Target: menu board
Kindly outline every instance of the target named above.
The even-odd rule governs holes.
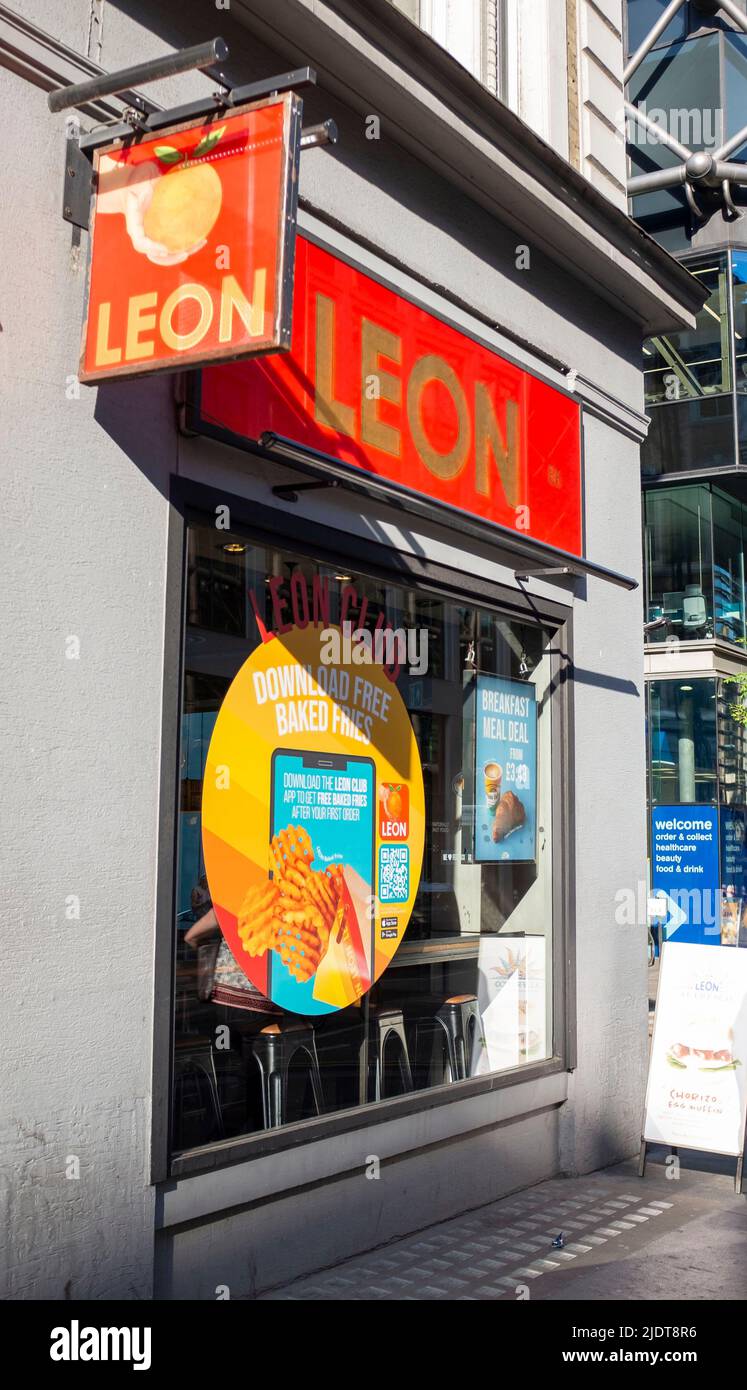
[[[537,711],[535,689],[531,683],[478,674],[475,683],[474,835],[476,862],[534,862],[536,855]]]
[[[648,1077],[643,1133],[644,1141],[737,1156],[743,1151],[747,1105],[747,950],[711,945],[668,942],[662,947],[662,960]]]
[[[474,1041],[471,1076],[504,1070],[543,1059],[547,1056],[546,946],[545,937],[503,933],[481,936],[479,945],[477,997],[482,1026],[481,1033]]]

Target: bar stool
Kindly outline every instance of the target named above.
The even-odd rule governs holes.
[[[175,1104],[175,1123],[177,1147],[181,1147],[184,1106],[184,1081],[191,1074],[197,1078],[199,1095],[202,1101],[202,1086],[207,1088],[207,1105],[201,1105],[201,1109],[207,1120],[211,1119],[218,1138],[224,1138],[224,1129],[218,1087],[214,1055],[211,1038],[204,1036],[186,1034],[176,1036],[174,1051],[174,1076],[175,1096],[178,1088],[179,1102],[178,1112]],[[207,1140],[214,1136],[206,1124]]]
[[[359,1053],[360,1065],[360,1100],[362,1105],[369,1100],[382,1100],[385,1088],[385,1050],[391,1039],[396,1038],[398,1042],[397,1057],[403,1091],[410,1092],[414,1087],[403,1015],[401,1009],[377,1007],[369,1004],[368,1029],[362,1040]]]
[[[467,1079],[471,1073],[471,1060],[475,1036],[481,1032],[482,1024],[476,996],[471,993],[449,997],[437,1008],[431,1020],[419,1020],[416,1032],[416,1050],[420,1031],[425,1028],[432,1032],[435,1043],[441,1029],[446,1043],[446,1055],[452,1081]],[[431,1069],[433,1064],[433,1056],[431,1056]]]
[[[286,1122],[289,1069],[298,1052],[305,1054],[308,1065],[314,1103],[317,1116],[325,1111],[322,1084],[313,1025],[302,1021],[270,1023],[255,1035],[242,1037],[242,1054],[252,1056],[261,1070],[263,1121],[265,1130],[278,1127]]]
[[[475,1036],[481,1029],[481,1019],[476,996],[471,993],[449,997],[436,1013],[436,1019],[446,1034],[448,1060],[453,1080],[467,1079],[471,1072],[471,1060]]]

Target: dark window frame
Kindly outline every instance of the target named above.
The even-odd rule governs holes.
[[[572,1071],[576,1064],[575,938],[572,910],[575,894],[573,714],[573,609],[377,543],[347,534],[331,526],[315,526],[312,541],[302,517],[174,475],[171,480],[167,557],[156,911],[151,1181],[156,1184],[281,1152],[337,1134],[356,1130],[562,1071]],[[551,631],[552,744],[551,763],[553,831],[552,1012],[552,1056],[534,1064],[453,1083],[306,1120],[276,1130],[231,1138],[173,1156],[171,1150],[174,973],[175,961],[174,913],[176,897],[180,720],[184,668],[186,540],[190,514],[215,514],[215,507],[229,505],[232,529],[257,543],[284,544],[310,557],[355,563],[362,572],[417,586],[455,601],[469,601],[514,619],[539,623]]]

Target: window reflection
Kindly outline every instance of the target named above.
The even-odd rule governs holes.
[[[651,339],[644,346],[646,405],[693,399],[728,391],[731,385],[728,295],[726,257],[710,257],[706,264],[689,265],[690,272],[709,290],[709,297],[698,315],[695,328]]]
[[[724,33],[724,88],[727,117],[726,122],[725,138],[736,134],[747,126],[747,34],[731,33]],[[729,154],[729,161],[744,162],[747,157],[747,141]]]
[[[686,680],[653,681],[648,686],[651,787],[652,804],[690,804],[715,802],[717,793],[716,758],[716,683],[714,679]]]
[[[737,392],[747,393],[747,251],[733,251],[731,256],[732,268],[733,302],[733,328],[735,343],[735,379]],[[747,126],[747,117],[744,122]]]
[[[747,461],[747,251],[735,250],[687,262],[688,268],[709,288],[709,298],[698,316],[695,329],[650,339],[644,345],[645,389],[651,424],[640,455],[643,479],[659,478],[667,474],[733,470]]]
[[[648,633],[647,641],[663,641],[673,636],[683,640],[724,640],[743,645],[747,636],[745,605],[745,545],[747,541],[747,509],[741,500],[707,484],[645,491],[644,496],[644,546],[647,622],[666,621]]]
[[[259,546],[237,533],[222,533],[196,515],[188,527],[177,883],[174,1042],[173,1147],[176,1152],[401,1094],[539,1060],[552,1053],[552,854],[550,694],[550,636],[546,630],[415,587],[283,549]],[[420,674],[402,670],[396,681],[411,717],[423,767],[426,797],[426,841],[420,889],[405,938],[392,963],[364,998],[345,1009],[308,1020],[284,1013],[249,982],[216,929],[202,855],[200,816],[202,781],[212,728],[229,684],[265,632],[276,628],[277,602],[291,604],[293,574],[328,594],[330,623],[346,618],[373,631],[383,621],[428,633],[428,665]],[[476,796],[470,763],[474,741],[473,691],[476,671],[533,684],[537,701],[537,849],[535,862],[475,863],[472,840]],[[271,1071],[280,1087],[266,1084]]]
[[[688,487],[645,493],[645,555],[648,623],[665,617],[668,624],[652,632],[652,640],[663,640],[670,634],[689,639],[713,636],[713,620],[710,493],[706,487]]]

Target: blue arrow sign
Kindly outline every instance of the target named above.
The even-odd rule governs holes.
[[[652,893],[666,898],[668,911],[662,921],[663,939],[700,944],[720,944],[720,895],[718,821],[717,808],[710,806],[678,805],[655,807],[652,813]]]

